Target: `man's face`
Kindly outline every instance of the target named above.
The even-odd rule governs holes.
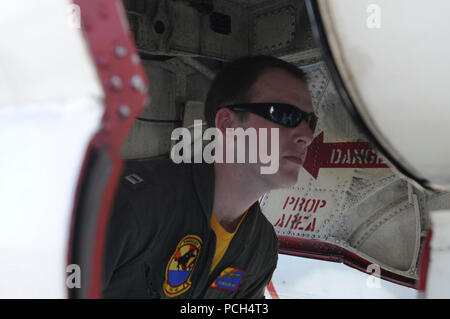
[[[314,135],[304,120],[296,128],[288,128],[277,124],[252,113],[248,113],[247,118],[243,126],[246,128],[253,127],[258,131],[259,128],[268,128],[268,150],[275,146],[270,146],[270,132],[271,128],[279,128],[279,169],[277,173],[270,175],[261,175],[261,180],[267,183],[272,189],[289,187],[295,185],[297,181],[299,171],[305,160],[306,156],[307,148],[311,143]],[[280,69],[269,69],[260,76],[252,87],[250,103],[267,102],[276,102],[290,104],[297,107],[301,110],[309,113],[313,111],[312,100],[305,84],[285,71]],[[253,166],[252,169],[254,174],[260,174],[260,171]]]

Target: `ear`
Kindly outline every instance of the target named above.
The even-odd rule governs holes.
[[[216,128],[220,130],[225,137],[226,132],[226,128],[232,128],[235,123],[235,116],[231,110],[227,108],[220,108],[216,114],[215,120],[215,124]]]

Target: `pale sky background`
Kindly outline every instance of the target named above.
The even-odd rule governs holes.
[[[383,280],[379,280],[379,287],[369,288],[375,286],[373,276],[372,278],[367,274],[340,263],[330,262],[279,254],[278,266],[274,273],[272,280],[276,291],[281,299],[289,299],[334,298],[338,299],[355,298],[365,298],[374,299],[378,298],[391,299],[413,299],[418,298],[418,291],[414,289],[402,286]],[[270,298],[270,295],[266,289],[266,298]]]

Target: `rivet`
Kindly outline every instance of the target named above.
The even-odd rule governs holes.
[[[122,58],[126,56],[127,54],[127,49],[125,47],[121,46],[116,46],[115,49],[115,53],[117,57]]]
[[[119,108],[119,113],[122,118],[125,118],[129,117],[130,113],[130,110],[128,106],[124,105],[120,105]]]
[[[97,56],[96,61],[98,66],[102,68],[103,68],[107,67],[108,63],[108,59],[104,56]]]
[[[140,61],[139,55],[135,53],[136,54],[134,54],[131,56],[131,60],[133,64],[138,64]]]
[[[123,87],[123,85],[122,81],[120,77],[116,75],[117,76],[113,76],[110,78],[110,82],[112,86],[116,91],[120,91]]]
[[[131,79],[131,85],[137,90],[142,93],[146,93],[147,91],[147,89],[142,79],[139,75],[134,75]]]

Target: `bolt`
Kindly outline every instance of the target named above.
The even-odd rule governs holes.
[[[137,90],[142,93],[146,93],[147,92],[147,88],[144,84],[143,80],[142,79],[139,75],[134,75],[131,79],[131,85]]]
[[[110,78],[110,82],[114,89],[114,90],[119,91],[123,88],[123,84],[121,78],[119,76],[115,75]]]
[[[108,59],[104,56],[100,56],[102,55],[96,57],[96,61],[99,67],[103,68],[107,67],[108,63]]]
[[[119,113],[122,118],[127,118],[130,114],[130,110],[128,106],[124,105],[120,105],[119,108]]]
[[[115,53],[117,57],[122,58],[126,56],[127,54],[127,49],[125,47],[121,46],[116,46],[115,49]]]
[[[133,64],[138,64],[140,62],[140,58],[139,58],[138,54],[134,54],[131,56],[131,60]]]

